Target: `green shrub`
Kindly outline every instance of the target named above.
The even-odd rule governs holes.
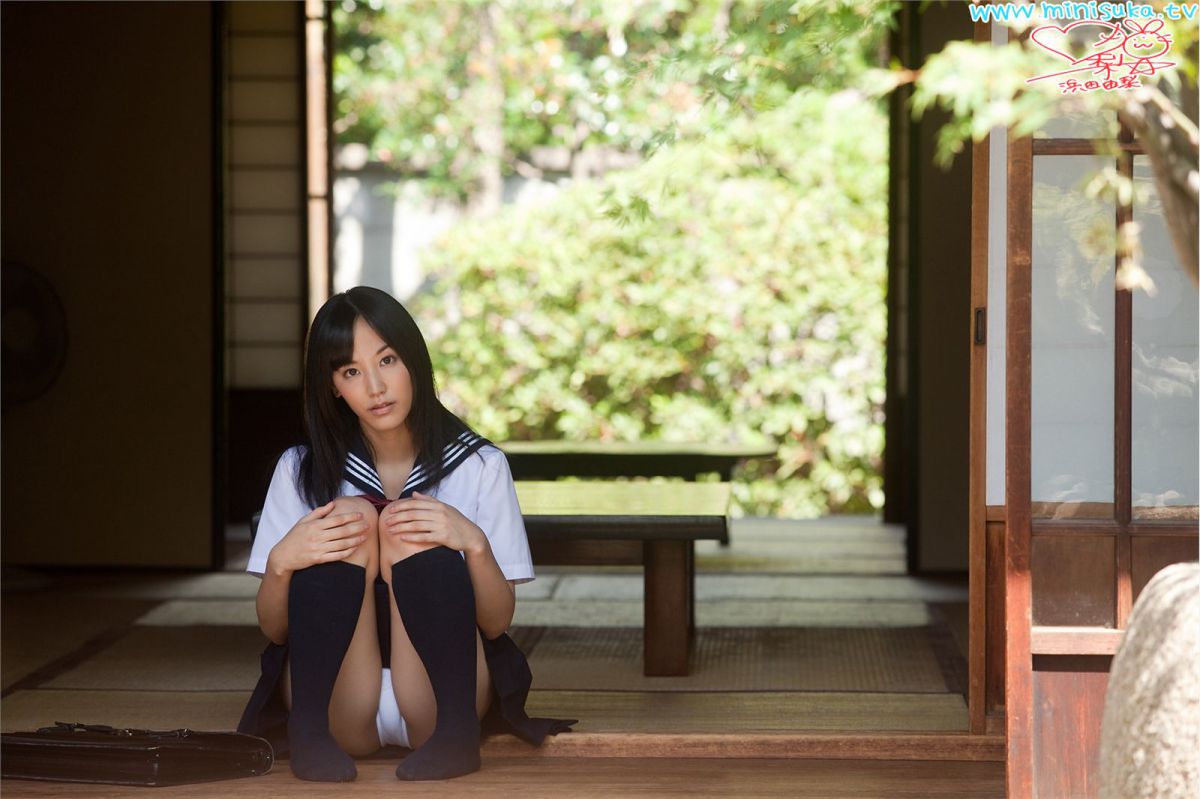
[[[737,441],[766,436],[779,443],[778,459],[746,465],[737,475],[735,513],[807,517],[829,512],[869,512],[881,506],[884,384],[887,122],[884,110],[847,93],[832,96],[803,90],[785,105],[700,140],[675,144],[634,170],[572,187],[544,205],[510,209],[486,221],[467,221],[450,231],[428,256],[437,273],[430,292],[413,305],[430,342],[444,402],[492,439],[564,439]]]

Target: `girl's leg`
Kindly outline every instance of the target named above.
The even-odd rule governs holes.
[[[365,532],[368,538],[343,560],[363,568],[365,585],[360,609],[352,637],[338,672],[329,704],[329,730],[338,746],[349,755],[361,756],[373,753],[380,748],[375,722],[378,707],[382,669],[376,631],[374,581],[379,569],[377,533],[378,514],[371,502],[359,497],[343,497],[336,500],[332,514],[361,512],[368,528]],[[283,674],[284,699],[290,710],[292,705],[290,663]]]
[[[406,725],[412,748],[423,744],[433,732],[436,713],[436,705],[431,684],[424,665],[409,638],[395,602],[390,602],[389,607],[391,626],[391,672],[394,692]],[[491,680],[484,653],[482,639],[476,631],[477,675],[476,706],[480,718],[487,712],[491,698]],[[389,545],[381,541],[381,555],[383,566],[383,578],[391,590],[391,564],[423,550],[431,548],[431,545],[415,544],[399,541]],[[385,545],[389,552],[383,555]],[[402,557],[395,557],[400,552],[404,553]]]

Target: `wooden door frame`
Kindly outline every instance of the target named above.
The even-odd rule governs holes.
[[[1006,360],[1005,502],[1006,508],[1004,573],[1006,766],[1007,796],[1033,796],[1033,778],[1032,658],[1031,647],[1032,608],[1031,559],[1031,400],[1032,166],[1032,137],[1013,138],[1010,130],[1007,153]]]
[[[1006,139],[1006,170],[1005,357],[1005,504],[992,519],[1004,523],[1000,562],[990,565],[1001,579],[1003,625],[990,643],[1003,653],[990,662],[1003,664],[1006,796],[1033,796],[1033,752],[1030,553],[1031,331],[1032,137],[1013,138],[1011,128]],[[967,328],[973,337],[970,362],[969,553],[969,676],[968,721],[970,734],[985,734],[987,726],[987,597],[988,559],[986,485],[987,449],[987,338],[991,135],[972,145],[971,300]],[[974,41],[991,42],[992,24],[975,23]]]
[[[968,559],[968,732],[972,734],[986,733],[986,607],[987,561],[986,526],[987,365],[986,332],[988,278],[989,180],[991,136],[971,146],[971,228],[970,243],[971,261],[970,304],[967,330],[971,338],[969,372],[968,509],[969,554]],[[991,41],[991,23],[976,22],[974,28],[974,42]]]
[[[1006,140],[1006,156],[1005,353],[1005,505],[1000,509],[1004,525],[1001,562],[991,565],[1001,578],[1003,628],[991,645],[1001,649],[1003,666],[1006,796],[1033,796],[1033,753],[1030,548],[1031,544],[1030,488],[1031,460],[1031,353],[1032,137],[1015,138],[1010,128]],[[988,307],[990,164],[991,136],[972,146],[971,308],[968,326],[971,332],[970,390],[969,531],[970,539],[968,705],[969,731],[974,734],[986,733],[987,642],[988,511],[986,500],[987,434],[987,402],[986,323]],[[991,42],[992,24],[979,22],[975,24],[974,41]]]

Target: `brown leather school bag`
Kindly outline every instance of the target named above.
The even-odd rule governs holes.
[[[57,722],[54,727],[44,727],[35,731],[0,734],[0,769],[4,778],[153,786],[176,785],[262,775],[270,771],[274,757],[270,744],[264,739],[242,733],[193,731],[186,728],[168,731],[159,731]]]

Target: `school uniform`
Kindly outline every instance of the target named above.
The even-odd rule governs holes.
[[[439,461],[415,466],[399,497],[405,498],[417,490],[453,507],[482,529],[505,579],[520,583],[534,579],[531,555],[511,473],[504,453],[485,439],[466,430],[446,446]],[[494,689],[493,702],[484,721],[485,731],[508,731],[538,746],[546,735],[566,731],[573,721],[529,718],[523,710],[532,679],[526,658],[507,634],[491,640],[481,636]],[[300,494],[297,478],[303,447],[290,448],[279,458],[269,487],[246,571],[262,577],[270,551],[312,507]],[[279,686],[288,646],[269,643],[261,657],[262,674],[237,729],[269,739],[279,755],[287,751],[286,733],[287,711]],[[359,435],[347,455],[339,496],[363,495],[379,508],[389,503],[366,444]],[[394,695],[388,667],[384,666],[376,728],[382,744],[409,747],[407,729]],[[390,661],[390,618],[391,592],[381,575],[375,581],[377,635],[383,664]]]

